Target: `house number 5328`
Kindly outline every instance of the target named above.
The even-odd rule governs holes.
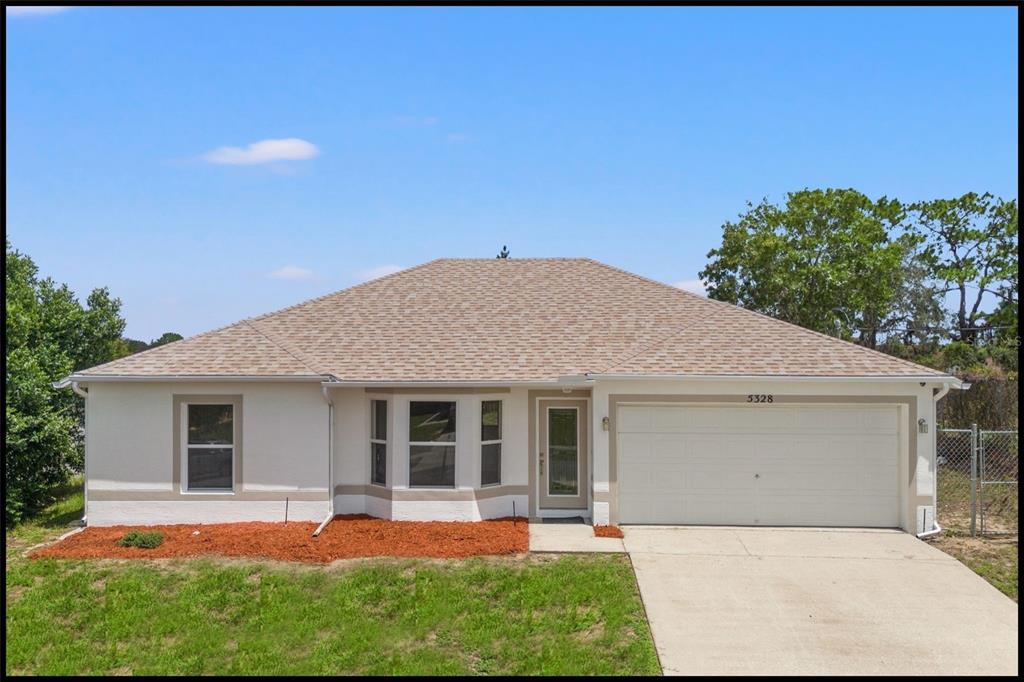
[[[748,394],[746,402],[751,403],[773,403],[774,399],[773,395],[769,394]]]

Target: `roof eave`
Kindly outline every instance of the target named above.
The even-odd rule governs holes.
[[[65,388],[74,383],[119,382],[319,382],[325,381],[325,375],[195,375],[185,374],[163,375],[102,375],[72,374],[52,384],[54,388]]]
[[[612,374],[592,373],[585,376],[592,380],[638,380],[661,381],[750,381],[760,382],[781,381],[814,382],[839,381],[885,383],[926,382],[941,384],[948,384],[953,388],[961,388],[963,382],[955,376],[934,374],[912,375],[798,375],[784,374],[762,375],[718,374]]]

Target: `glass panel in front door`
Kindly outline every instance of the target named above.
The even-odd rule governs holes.
[[[549,455],[548,478],[548,495],[578,495],[578,411],[573,408],[549,408],[548,413],[548,445]]]

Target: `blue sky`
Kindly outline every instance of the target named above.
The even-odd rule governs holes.
[[[81,296],[104,284],[123,300],[128,335],[149,340],[168,330],[190,335],[357,283],[380,272],[442,256],[491,257],[506,243],[515,256],[589,256],[671,284],[695,279],[722,226],[754,201],[805,187],[845,187],[912,200],[981,191],[1017,197],[1017,15],[1012,8],[723,8],[596,9],[96,8],[7,16],[7,229],[14,246],[32,256],[45,274],[69,283]]]

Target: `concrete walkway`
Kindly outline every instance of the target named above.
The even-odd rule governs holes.
[[[898,531],[663,527],[625,527],[625,547],[631,556],[664,674],[751,675],[854,675],[1018,674],[1018,605],[953,558],[910,535]]]
[[[592,525],[584,524],[566,524],[536,523],[530,522],[529,527],[529,544],[531,552],[584,553],[623,553],[625,550],[622,539],[594,537]]]

